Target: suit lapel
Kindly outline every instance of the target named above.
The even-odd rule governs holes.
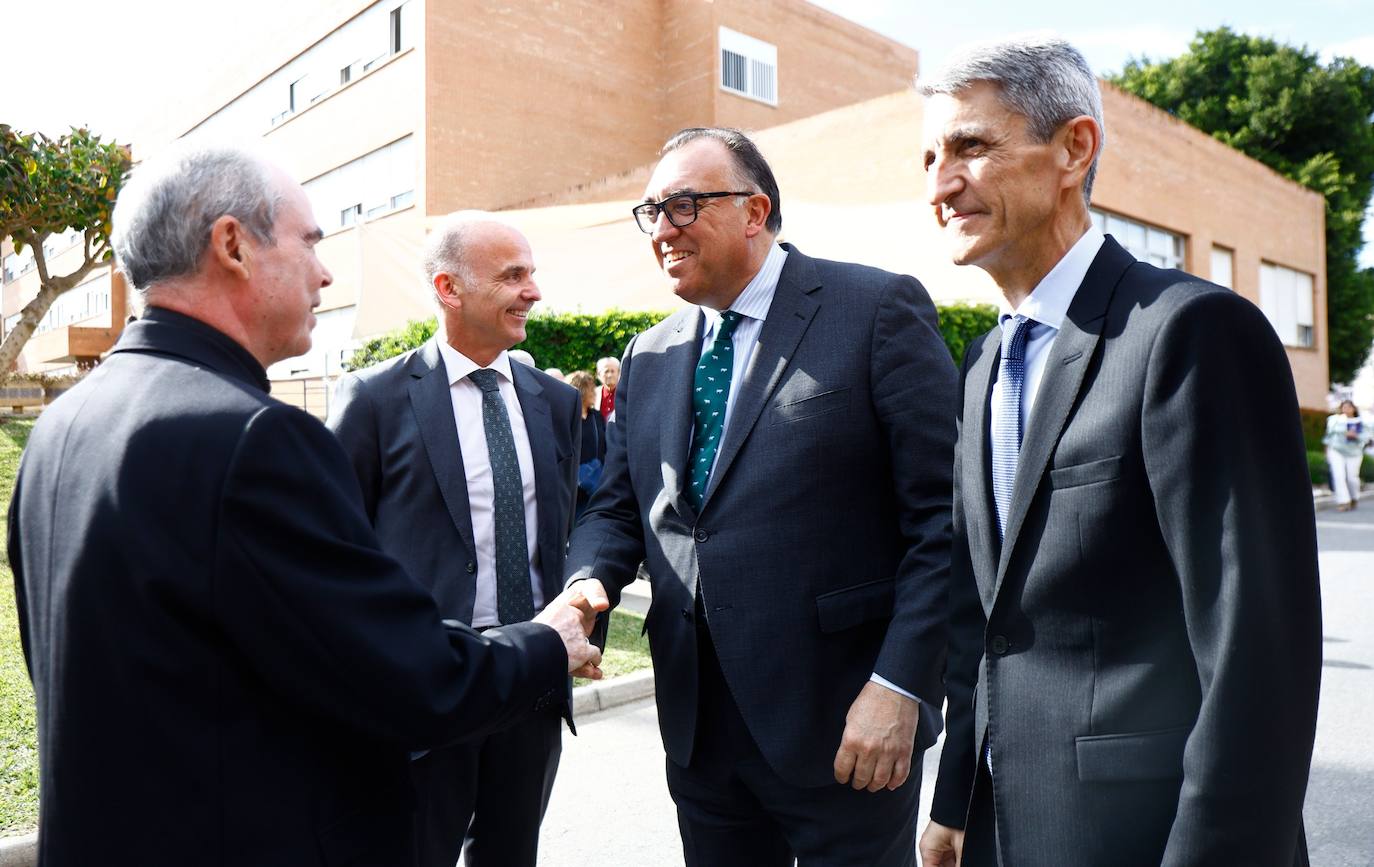
[[[999,366],[1001,337],[1000,329],[995,329],[984,336],[979,356],[968,370],[965,383],[962,433],[965,443],[960,446],[962,504],[971,557],[986,613],[990,611],[995,583],[997,562],[1001,546],[996,523],[995,508],[990,485],[990,456],[989,415],[992,384]]]
[[[1109,237],[1091,265],[1066,314],[1063,326],[1055,338],[1023,440],[998,570],[998,586],[1004,576],[1019,532],[1044,475],[1045,469],[1079,395],[1085,374],[1099,342],[1108,306],[1117,282],[1135,260]]]
[[[678,514],[687,517],[696,515],[683,493],[689,444],[692,430],[692,393],[695,369],[699,359],[700,337],[704,318],[698,307],[692,307],[675,316],[675,330],[664,352],[664,375],[657,401],[646,396],[631,399],[639,407],[658,406],[659,412],[650,415],[643,423],[660,425],[661,458],[660,462],[665,490],[670,497]]]
[[[475,556],[476,551],[471,521],[466,478],[453,411],[453,405],[445,367],[434,338],[425,344],[410,361],[412,381],[409,387],[411,406],[438,485],[452,520],[470,556]]]
[[[522,364],[511,361],[512,375],[528,436],[534,467],[538,529],[538,545],[541,567],[546,577],[558,562],[557,540],[562,534],[556,524],[557,512],[556,499],[561,489],[557,475],[557,457],[551,411],[543,388],[529,369]]]
[[[773,300],[735,397],[723,443],[703,499],[703,507],[727,474],[732,463],[772,395],[820,305],[812,294],[821,284],[811,260],[789,245],[789,254],[781,272]]]

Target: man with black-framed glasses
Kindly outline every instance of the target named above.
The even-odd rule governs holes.
[[[623,359],[603,481],[569,542],[569,580],[599,580],[615,602],[644,559],[654,587],[647,627],[655,667],[660,725],[687,865],[912,865],[921,751],[933,743],[940,727],[956,376],[928,295],[915,279],[855,265],[813,259],[775,240],[781,228],[780,196],[772,172],[752,141],[734,129],[687,129],[670,138],[634,216],[677,295],[692,304],[632,340]]]

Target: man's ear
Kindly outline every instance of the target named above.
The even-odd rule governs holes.
[[[1065,171],[1063,186],[1080,189],[1084,179],[1100,149],[1102,138],[1101,128],[1091,116],[1081,115],[1067,122],[1061,133],[1063,137],[1061,154],[1062,164]]]
[[[746,237],[752,238],[764,230],[771,211],[771,201],[766,194],[756,193],[749,197],[744,206],[747,212]]]
[[[438,272],[433,279],[433,287],[436,297],[444,307],[457,310],[461,306],[460,288],[451,275],[445,272]]]
[[[212,224],[209,245],[209,254],[216,264],[240,279],[248,280],[252,277],[251,251],[252,245],[242,224],[233,216],[225,215],[220,217]]]

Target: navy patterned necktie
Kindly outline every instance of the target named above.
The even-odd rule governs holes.
[[[1003,323],[1001,358],[999,369],[996,424],[991,433],[993,491],[1000,536],[1004,535],[1012,498],[1023,434],[1022,395],[1025,378],[1025,351],[1028,335],[1035,321],[1017,314]]]
[[[695,510],[700,510],[722,434],[733,372],[733,345],[732,336],[743,315],[734,311],[724,311],[721,316],[715,339],[707,352],[703,354],[695,371],[693,397],[694,423],[693,438],[688,458],[688,472],[689,484],[685,494]]]
[[[534,614],[526,530],[523,484],[507,408],[499,390],[498,373],[490,368],[471,371],[469,378],[482,389],[483,424],[493,481],[493,516],[495,529],[497,612],[502,625],[530,620]]]

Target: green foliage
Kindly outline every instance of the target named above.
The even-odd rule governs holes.
[[[1359,477],[1362,482],[1374,482],[1374,458],[1367,454],[1363,456],[1359,473]]]
[[[577,370],[593,371],[597,360],[603,357],[621,357],[631,337],[655,325],[669,314],[660,312],[635,312],[612,310],[599,314],[570,313],[558,314],[535,314],[527,323],[527,339],[518,347],[531,353],[540,368],[556,367],[567,373]],[[990,305],[954,304],[938,307],[941,333],[956,363],[961,361],[966,343],[996,326],[997,309]],[[413,321],[403,328],[366,342],[343,365],[346,370],[360,370],[420,346],[435,333],[437,322],[433,318],[423,321]]]
[[[350,371],[361,370],[420,346],[430,338],[437,331],[437,319],[433,317],[426,320],[409,322],[406,326],[366,342],[343,363],[343,369]]]
[[[611,310],[604,313],[594,314],[581,313],[537,315],[531,317],[527,326],[527,339],[520,347],[532,354],[540,368],[556,367],[567,373],[577,370],[594,371],[596,361],[603,357],[621,358],[630,339],[668,316],[668,312],[635,312]]]
[[[69,229],[84,232],[87,249],[98,253],[98,261],[108,260],[112,254],[109,245],[111,213],[119,190],[131,166],[130,151],[122,145],[107,143],[83,128],[53,139],[40,134],[24,134],[0,123],[0,238],[11,237],[18,252],[26,246],[38,247],[48,235]]]
[[[998,311],[996,307],[986,304],[970,304],[959,303],[941,306],[937,306],[939,318],[939,330],[956,364],[962,363],[965,350],[969,342],[989,331],[997,325]]]
[[[1186,54],[1159,63],[1143,59],[1130,61],[1113,82],[1326,197],[1326,230],[1330,377],[1348,383],[1364,361],[1374,340],[1374,271],[1358,269],[1357,257],[1362,244],[1362,225],[1374,185],[1374,70],[1346,57],[1322,66],[1316,52],[1281,44],[1267,38],[1244,35],[1225,28],[1197,33]]]
[[[1311,484],[1315,487],[1328,487],[1330,483],[1330,473],[1324,450],[1314,450],[1310,449],[1306,452]]]
[[[0,558],[0,631],[0,835],[24,833],[36,828],[38,819],[38,760],[34,698],[20,642],[12,579],[6,551]],[[21,453],[33,424],[31,419],[7,419],[0,423],[0,514],[7,514]]]

